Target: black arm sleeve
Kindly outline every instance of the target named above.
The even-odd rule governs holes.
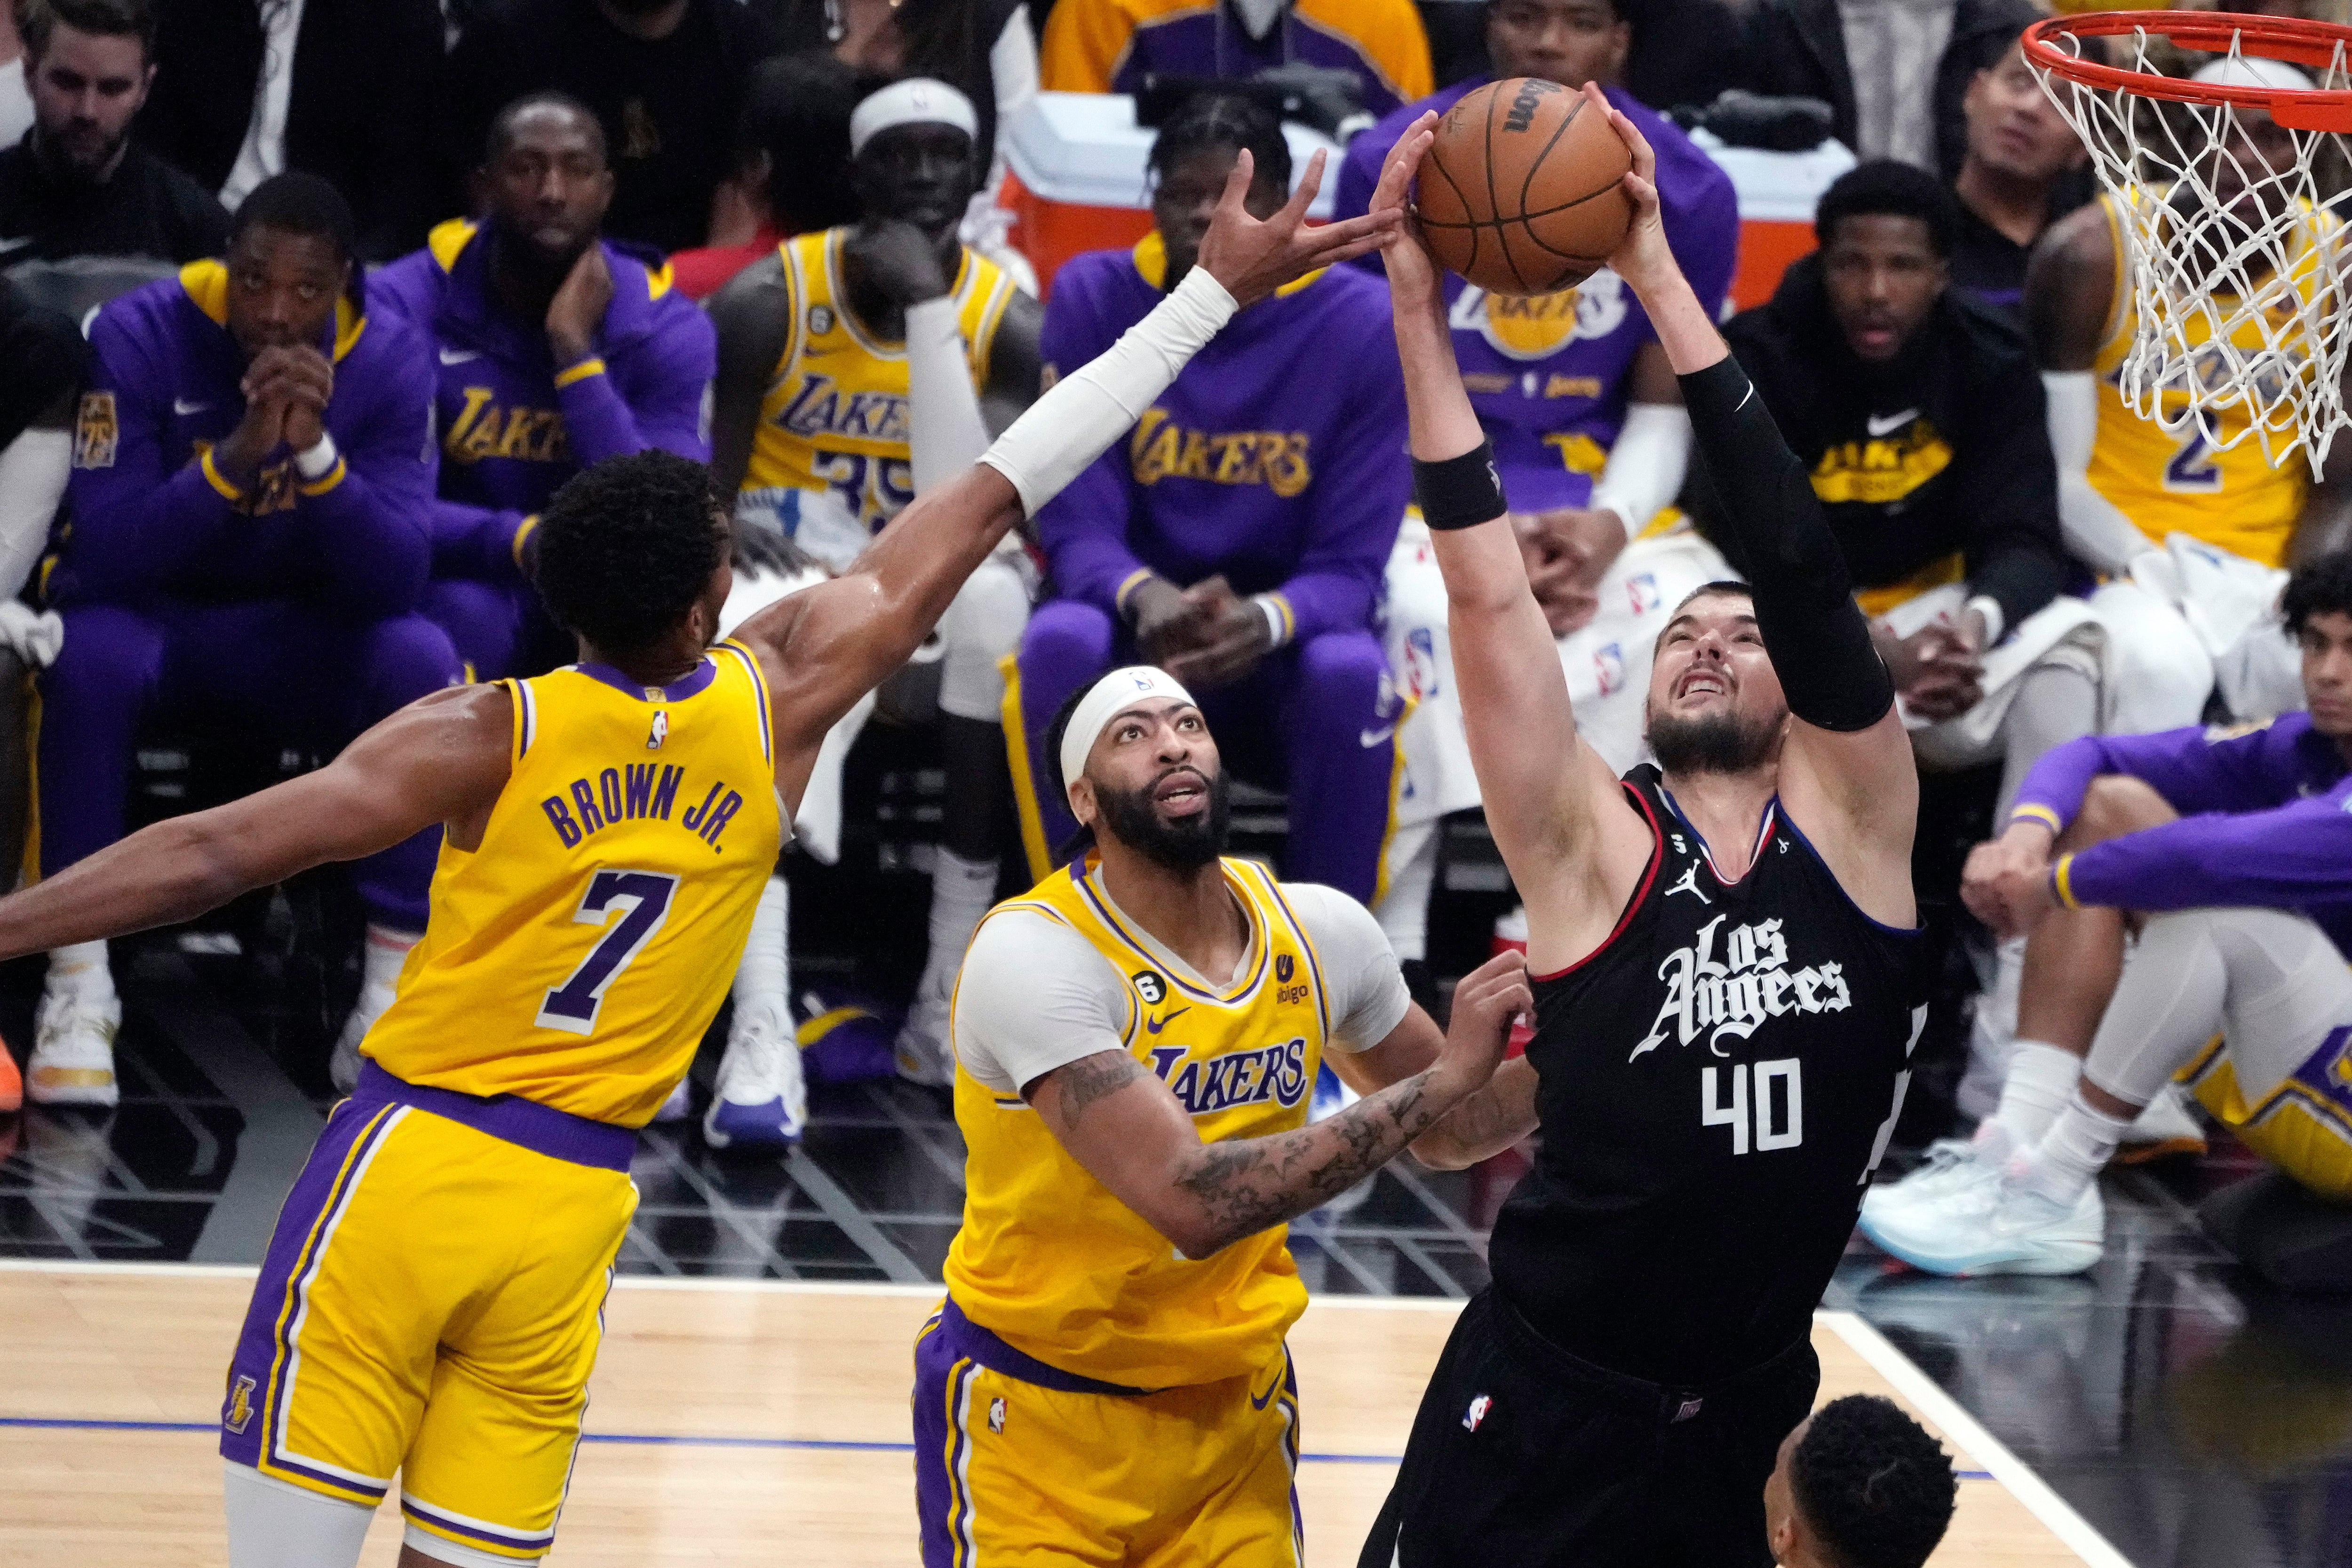
[[[1720,523],[1733,556],[1749,570],[1759,629],[1794,717],[1817,728],[1838,731],[1861,731],[1878,721],[1894,704],[1894,685],[1872,642],[1867,622],[1853,600],[1850,572],[1807,478],[1736,356],[1679,379],[1699,450],[1722,504]]]

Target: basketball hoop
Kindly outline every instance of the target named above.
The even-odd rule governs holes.
[[[2081,137],[2121,222],[2134,333],[2115,377],[2125,404],[2176,436],[2191,427],[2214,452],[2253,439],[2274,468],[2302,448],[2316,478],[2336,432],[2352,423],[2340,391],[2352,332],[2352,240],[2339,222],[2352,192],[2330,188],[2352,154],[2352,28],[2286,16],[2144,11],[2049,17],[2025,30],[2022,51],[2048,95]],[[2240,154],[2242,124],[2264,115],[2292,137],[2293,155],[2284,169]],[[2198,53],[2239,65],[2213,81],[2167,73],[2186,54],[2194,70]],[[2284,74],[2257,61],[2284,62],[2308,74],[2312,88],[2278,85]],[[2125,40],[2113,65],[2084,48],[2089,38]],[[2224,199],[2215,182],[2239,193]]]

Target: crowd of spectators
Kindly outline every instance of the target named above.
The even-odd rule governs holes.
[[[214,714],[269,746],[330,752],[390,708],[443,684],[542,671],[570,655],[530,587],[536,510],[582,467],[656,446],[705,462],[740,496],[738,616],[837,568],[918,493],[960,468],[1055,375],[1101,351],[1180,278],[1238,154],[1255,158],[1252,209],[1272,210],[1296,174],[1285,111],[1346,144],[1330,175],[1339,211],[1360,210],[1387,149],[1414,116],[1500,76],[1598,83],[1658,149],[1671,241],[1710,304],[1733,288],[1739,203],[1713,153],[1733,104],[1764,143],[1815,124],[1860,160],[1821,200],[1819,245],[1727,330],[1830,511],[1928,771],[1982,770],[2003,811],[2045,752],[2083,739],[2299,708],[2294,654],[2273,607],[2285,569],[2333,542],[2337,480],[2181,448],[2115,396],[2116,235],[2078,143],[2019,51],[2032,0],[13,0],[0,36],[0,842],[38,876],[119,837],[141,738]],[[1117,659],[1160,661],[1202,693],[1238,773],[1290,798],[1285,868],[1371,904],[1423,990],[1438,818],[1478,805],[1452,698],[1443,592],[1407,492],[1401,403],[1375,260],[1305,280],[1243,317],[957,601],[933,648],[846,723],[802,819],[803,853],[838,841],[841,759],[869,715],[932,731],[950,777],[925,973],[896,1054],[908,1079],[946,1081],[945,988],[972,926],[1001,888],[1047,869],[1070,823],[1030,764],[1064,695]],[[1582,724],[1614,765],[1640,758],[1648,654],[1661,618],[1689,587],[1735,573],[1675,384],[1638,304],[1605,270],[1567,295],[1507,300],[1448,279],[1457,345]],[[1008,130],[1043,92],[1138,94],[1151,129],[1149,236],[1039,275],[1006,206]],[[782,879],[763,906],[707,1129],[714,1144],[789,1142],[803,1117]],[[102,943],[53,954],[28,1079],[36,1100],[111,1105],[117,999]],[[421,839],[363,864],[364,983],[335,1064],[343,1080],[420,925],[435,846]],[[2023,946],[1986,957],[1973,1113],[1997,1100],[2015,1031]],[[2209,591],[2254,612],[2203,614]]]

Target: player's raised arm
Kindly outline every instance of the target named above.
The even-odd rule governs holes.
[[[509,774],[513,742],[512,703],[504,684],[455,687],[422,698],[360,735],[328,766],[226,805],[156,823],[0,901],[0,959],[186,921],[248,891],[328,862],[354,860],[391,847],[439,822],[461,837],[478,834]]]
[[[1377,214],[1318,227],[1305,222],[1325,157],[1318,152],[1288,204],[1264,223],[1251,217],[1242,206],[1253,167],[1245,151],[1232,174],[1194,269],[1110,351],[1058,382],[997,440],[977,466],[908,506],[841,577],[782,601],[745,623],[734,635],[758,650],[772,679],[780,783],[793,800],[824,731],[863,695],[912,655],[965,579],[1003,537],[1123,435],[1199,349],[1238,310],[1306,272],[1369,253],[1397,219]]]
[[[1792,721],[1782,755],[1780,795],[1851,897],[1873,918],[1904,927],[1916,917],[1907,864],[1918,803],[1916,773],[1889,677],[1853,595],[1850,572],[1805,472],[1679,268],[1661,222],[1654,154],[1637,128],[1589,85],[1590,104],[1604,111],[1632,153],[1634,168],[1623,182],[1636,212],[1625,239],[1609,261],[1643,304],[1683,388],[1696,442],[1719,492],[1732,499],[1726,518],[1749,566],[1759,629],[1783,689]]]
[[[1406,392],[1416,495],[1447,590],[1450,637],[1468,745],[1489,824],[1546,950],[1529,954],[1538,971],[1574,962],[1602,942],[1642,871],[1649,843],[1605,763],[1580,741],[1551,630],[1528,583],[1522,555],[1503,505],[1488,445],[1459,376],[1438,268],[1416,229],[1402,222],[1382,246]],[[1435,114],[1430,112],[1401,137],[1383,170],[1370,211],[1402,215],[1415,173],[1434,135]]]

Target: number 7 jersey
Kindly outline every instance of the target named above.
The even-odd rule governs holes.
[[[686,1071],[727,990],[744,947],[757,900],[780,851],[784,824],[774,785],[768,691],[753,654],[734,641],[717,645],[691,675],[665,688],[643,687],[608,666],[581,665],[508,684],[515,708],[510,773],[475,850],[443,843],[431,888],[427,929],[406,960],[394,1001],[366,1037],[362,1051],[395,1078],[477,1096],[515,1095],[572,1114],[632,1128],[646,1122]]]

